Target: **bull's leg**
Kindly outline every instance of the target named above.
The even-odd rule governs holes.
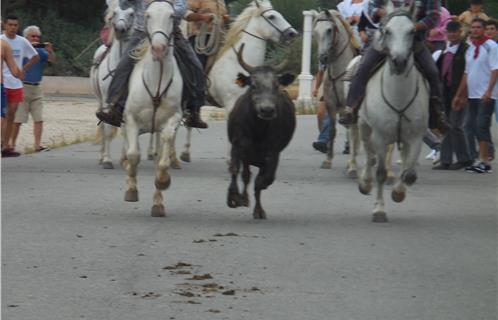
[[[247,192],[249,182],[250,182],[251,177],[251,173],[249,164],[245,163],[243,165],[242,179],[244,184],[244,188],[242,194],[240,198],[240,205],[243,206],[247,207],[249,206],[249,202],[248,191]]]
[[[190,162],[191,160],[190,154],[191,142],[191,134],[192,130],[189,126],[185,129],[187,130],[186,141],[184,147],[184,151],[181,153],[180,158],[182,161],[186,162]]]
[[[103,152],[102,157],[102,165],[104,169],[114,169],[114,168],[111,157],[110,156],[110,148],[111,144],[116,128],[113,127],[107,124],[102,124],[103,135],[102,138],[102,148]]]
[[[231,158],[229,167],[229,171],[231,174],[231,182],[229,186],[227,198],[227,204],[229,208],[235,208],[239,206],[240,200],[240,196],[237,181],[237,177],[239,173],[240,167],[240,160],[238,155],[239,153],[233,145],[232,147],[231,154]]]
[[[374,150],[371,143],[371,128],[366,123],[362,122],[359,125],[360,134],[365,151],[366,157],[366,162],[363,169],[358,182],[359,190],[362,194],[367,194],[371,193],[373,176],[372,173],[372,168],[376,161],[375,156]]]
[[[135,202],[138,201],[137,178],[136,180],[137,171],[137,167],[140,161],[140,151],[138,141],[138,129],[136,124],[132,117],[128,116],[126,121],[127,121],[125,128],[126,132],[125,136],[127,140],[125,143],[127,147],[126,152],[125,170],[127,171],[127,190],[125,193],[125,201]]]
[[[326,158],[327,159],[322,162],[321,168],[324,169],[330,169],[332,166],[332,162],[334,154],[333,155],[334,149],[334,144],[336,133],[336,117],[335,112],[330,112],[329,110],[330,126],[330,132],[329,136],[330,136],[328,144],[328,148]]]
[[[261,204],[260,195],[261,197],[261,190],[263,190],[273,183],[275,176],[279,158],[278,159],[278,155],[271,155],[267,157],[264,165],[260,169],[255,182],[255,198],[256,202],[253,214],[254,219],[266,219],[266,213]]]

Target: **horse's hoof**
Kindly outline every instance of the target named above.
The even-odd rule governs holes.
[[[323,161],[321,165],[321,169],[331,169],[332,165],[333,164],[329,161]]]
[[[384,223],[388,222],[388,220],[385,212],[374,212],[372,216],[372,222],[379,223]]]
[[[402,180],[405,184],[409,186],[413,185],[416,181],[417,179],[417,175],[415,170],[413,169],[409,169],[402,173]]]
[[[166,213],[165,214],[165,209],[163,204],[158,204],[160,205],[153,205],[151,211],[151,216],[154,217],[165,217]]]
[[[369,195],[371,191],[372,187],[372,185],[370,184],[364,185],[361,183],[359,183],[358,186],[360,193],[362,193],[364,195]]]
[[[180,158],[182,161],[190,163],[191,160],[190,155],[190,154],[186,152],[182,152],[182,155],[181,153]]]
[[[175,160],[171,162],[170,166],[171,168],[176,170],[181,169],[182,169],[182,168],[178,160]]]
[[[125,198],[124,200],[128,202],[137,202],[138,200],[138,190],[127,190],[125,193]]]
[[[392,195],[391,193],[392,199],[393,201],[398,202],[398,203],[403,201],[404,200],[406,196],[406,192],[402,191],[403,192],[399,192],[395,190],[392,190]]]
[[[258,220],[262,220],[267,218],[266,216],[266,212],[262,209],[254,209],[253,216],[253,218]]]
[[[102,165],[103,169],[114,169],[113,163],[109,161],[107,162],[102,162]]]
[[[155,155],[153,154],[148,154],[147,160],[148,159],[150,161],[151,161],[155,159]]]
[[[355,169],[351,170],[348,170],[348,174],[347,172],[349,178],[353,179],[357,179],[358,175],[357,177],[357,170],[353,170]]]
[[[165,179],[162,181],[156,178],[155,181],[155,185],[156,189],[161,190],[165,190],[169,187],[171,183],[171,179],[169,175],[167,173],[166,175],[166,179]]]

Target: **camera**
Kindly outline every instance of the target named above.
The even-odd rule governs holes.
[[[34,44],[33,47],[36,48],[44,48],[46,47],[45,43],[36,43],[38,44]]]

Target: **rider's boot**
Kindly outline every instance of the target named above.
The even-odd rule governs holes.
[[[344,125],[344,126],[353,124],[356,122],[357,118],[355,115],[356,114],[355,110],[351,107],[350,106],[346,106],[340,115],[338,120],[339,124]]]
[[[449,127],[446,115],[444,111],[444,106],[442,101],[440,97],[436,96],[432,96],[434,97],[431,97],[429,106],[430,110],[430,117],[434,117],[433,121],[430,120],[429,122],[434,124],[433,126],[438,129],[441,133],[443,133],[448,130]]]
[[[196,112],[190,112],[186,115],[185,120],[185,125],[188,127],[204,129],[208,128],[208,124],[202,120],[200,116],[198,111]]]
[[[116,127],[120,127],[122,122],[123,116],[122,112],[118,108],[113,105],[111,105],[105,110],[100,110],[96,113],[96,117],[101,121],[105,123]]]

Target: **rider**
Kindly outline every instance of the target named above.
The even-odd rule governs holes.
[[[441,7],[440,0],[416,0],[417,17],[418,21],[415,25],[415,30],[414,57],[430,85],[430,112],[437,120],[437,125],[432,121],[431,126],[444,130],[446,126],[446,122],[441,97],[442,90],[439,80],[438,70],[430,53],[423,43],[427,32],[438,25]],[[345,108],[339,119],[339,123],[345,125],[352,124],[355,120],[355,115],[360,107],[365,94],[366,87],[370,74],[377,64],[383,60],[387,53],[379,51],[375,46],[370,46],[365,52],[357,71],[353,77],[347,99]],[[381,7],[384,1],[380,0],[371,0],[369,8],[371,15],[378,19],[385,15],[385,10]]]
[[[146,38],[145,21],[144,15],[147,5],[152,1],[144,0],[119,0],[122,7],[133,7],[135,12],[134,29],[126,50],[129,54],[124,55],[115,70],[113,78],[109,86],[109,90],[106,102],[108,106],[105,110],[98,111],[96,115],[98,119],[111,125],[119,127],[121,123],[128,93],[128,80],[136,62],[130,55],[139,43]],[[205,122],[201,120],[199,114],[200,108],[204,103],[204,96],[206,81],[202,66],[189,43],[183,36],[179,27],[180,22],[187,9],[187,0],[174,0],[175,15],[174,30],[175,56],[181,57],[183,63],[180,67],[185,84],[188,89],[184,90],[184,93],[189,95],[186,107],[189,111],[186,118],[185,125],[190,127],[203,128],[209,127]],[[200,14],[187,16],[187,20],[210,22],[212,18],[210,15]]]

